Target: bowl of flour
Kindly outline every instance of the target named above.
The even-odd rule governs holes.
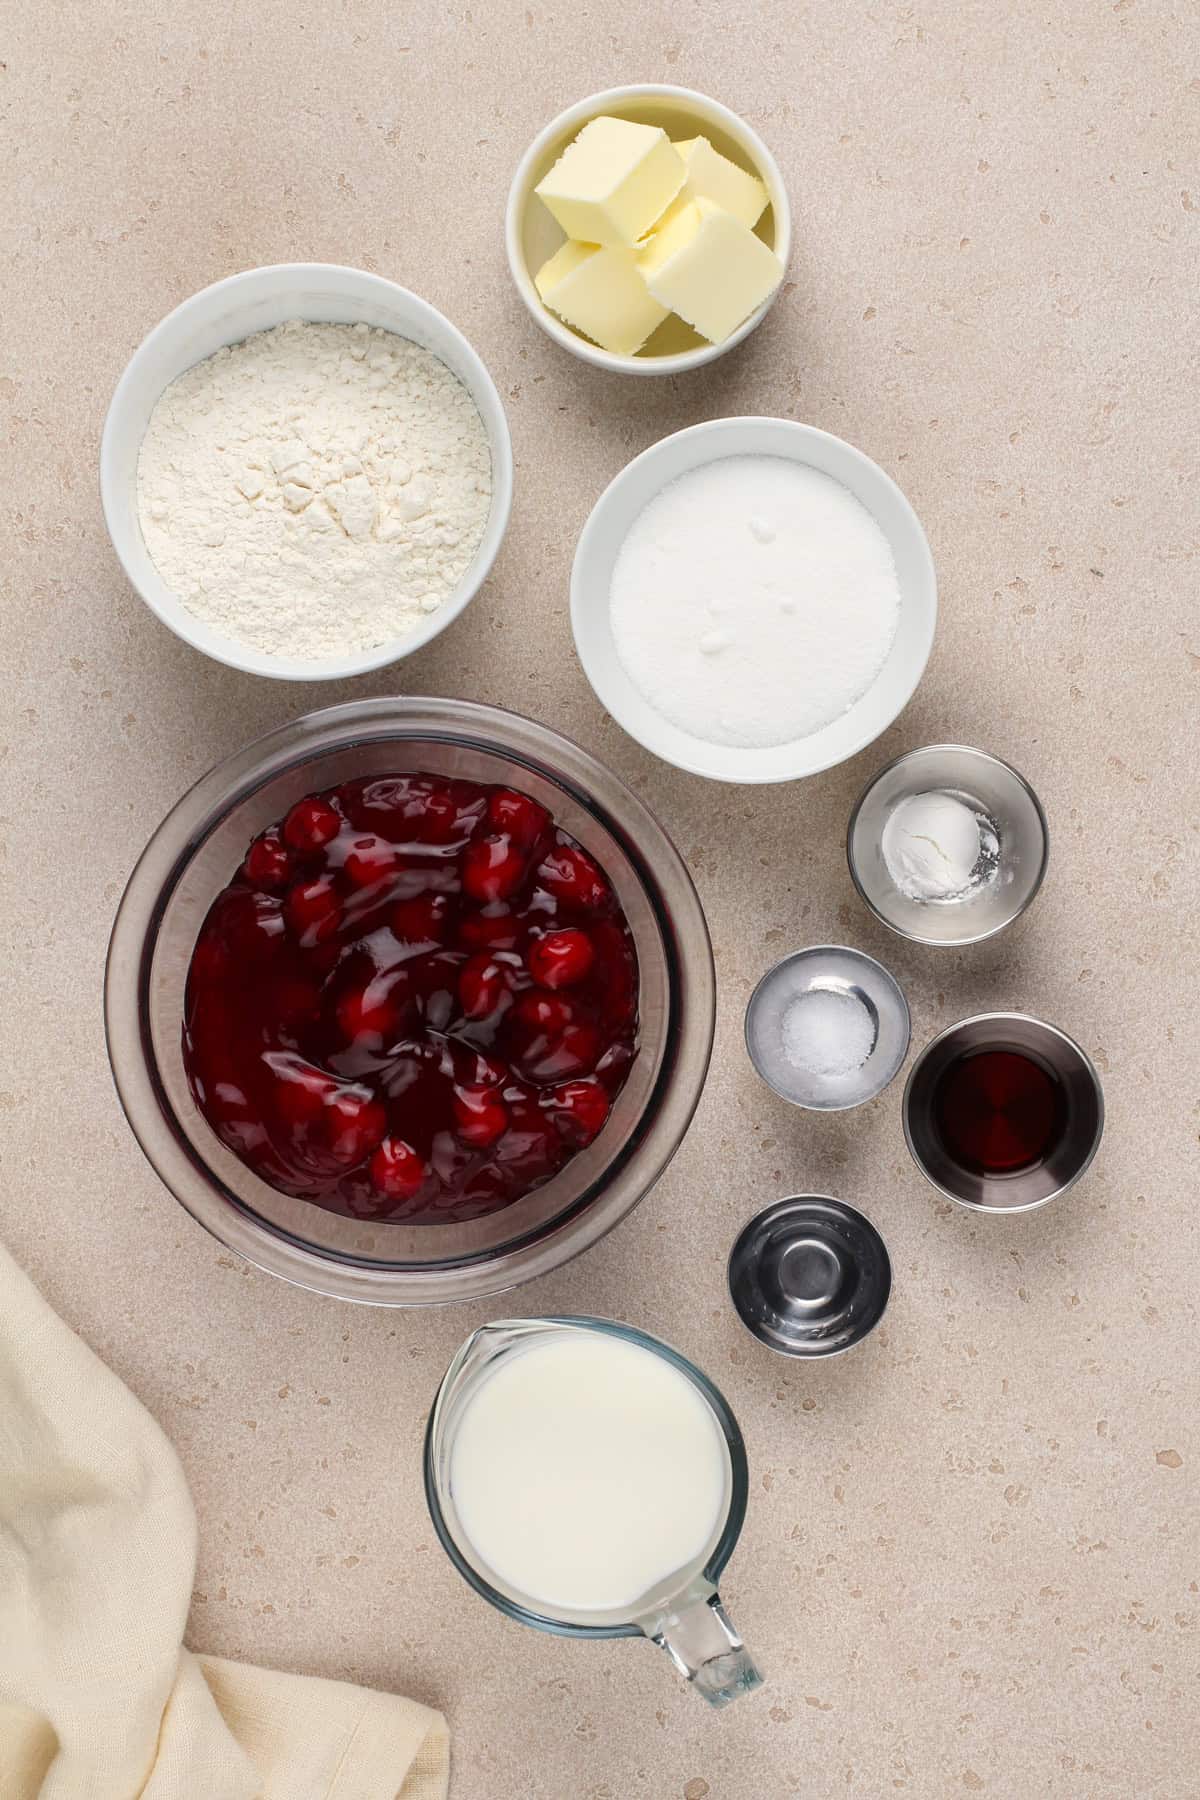
[[[109,534],[127,577],[151,610],[193,648],[243,671],[289,680],[341,679],[385,666],[425,646],[464,610],[489,573],[507,526],[512,494],[512,449],[502,403],[485,366],[460,332],[427,302],[380,276],[332,265],[288,264],[251,270],[214,284],[184,302],[152,331],[132,357],[110,403],[101,445],[101,496]]]
[[[919,520],[899,488],[879,466],[844,440],[792,420],[749,417],[714,420],[676,433],[634,458],[601,495],[580,536],[572,570],[571,613],[577,653],[605,710],[646,749],[683,770],[726,782],[768,783],[812,775],[854,756],[887,729],[910,699],[925,668],[936,624],[936,580],[930,550]]]

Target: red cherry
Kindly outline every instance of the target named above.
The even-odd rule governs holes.
[[[362,1161],[379,1145],[387,1130],[387,1118],[383,1107],[363,1092],[343,1088],[327,1099],[321,1121],[330,1153],[339,1164],[354,1165]]]
[[[504,1171],[486,1164],[481,1168],[474,1170],[469,1175],[461,1197],[451,1217],[457,1222],[483,1217],[501,1209],[514,1197],[512,1186]]]
[[[382,1092],[395,1119],[397,1103],[406,1102],[402,1109],[406,1119],[414,1117],[408,1110],[406,1097],[416,1097],[419,1091],[428,1092],[427,1080],[437,1061],[437,1054],[428,1042],[414,1038],[391,1047],[387,1066],[381,1077]],[[419,1120],[419,1112],[415,1116]]]
[[[596,960],[592,983],[597,986],[602,978],[606,1023],[615,1038],[625,1028],[632,1025],[637,1013],[637,964],[624,918],[611,913],[588,924]]]
[[[459,996],[465,1017],[480,1021],[495,1012],[507,987],[502,968],[490,955],[485,952],[471,957],[461,970],[458,983]]]
[[[492,831],[509,835],[515,843],[528,851],[550,823],[550,816],[546,809],[528,795],[512,789],[496,788],[490,795],[487,808],[487,819]]]
[[[300,800],[287,815],[283,827],[283,835],[287,842],[296,849],[307,852],[322,848],[338,834],[342,822],[340,816],[325,799],[314,795]]]
[[[506,1167],[534,1180],[541,1180],[562,1159],[563,1140],[533,1099],[519,1099],[509,1105],[509,1128],[499,1156]]]
[[[230,1115],[218,1118],[216,1124],[217,1134],[225,1145],[241,1157],[255,1161],[261,1153],[269,1148],[269,1140],[262,1123],[251,1113],[241,1116]]]
[[[526,1061],[530,1074],[539,1082],[558,1081],[589,1073],[594,1067],[601,1050],[601,1040],[595,1027],[586,1023],[574,1022],[567,1025],[557,1038],[552,1038],[545,1048],[531,1046]]]
[[[309,1126],[321,1114],[326,1102],[336,1090],[337,1084],[333,1077],[292,1055],[275,1053],[265,1058],[276,1077],[275,1100],[281,1117],[292,1126]]]
[[[594,909],[603,905],[608,897],[608,886],[598,867],[584,851],[571,843],[559,843],[543,860],[537,872],[537,878],[541,885],[557,898],[580,907]]]
[[[303,947],[309,948],[330,938],[338,928],[341,907],[329,876],[320,876],[308,881],[297,883],[289,892],[284,903],[288,921]]]
[[[458,822],[459,810],[456,800],[446,788],[435,787],[421,796],[406,809],[406,814],[415,828],[415,834],[420,841],[432,843],[447,843],[454,837]]]
[[[347,798],[347,810],[356,825],[382,831],[402,843],[446,844],[465,829],[460,823],[460,805],[451,787],[421,776],[398,776],[373,779]]]
[[[595,953],[591,942],[582,930],[569,928],[546,933],[531,944],[527,958],[529,970],[535,981],[548,989],[558,989],[572,985],[582,980],[592,967]]]
[[[508,1113],[491,1089],[463,1086],[455,1091],[453,1107],[458,1135],[465,1142],[477,1147],[489,1146],[502,1136],[508,1125]]]
[[[496,904],[483,911],[469,915],[462,920],[459,927],[459,939],[465,945],[473,949],[493,948],[511,949],[517,946],[524,927],[505,904]]]
[[[599,1033],[595,1027],[589,1024],[574,1023],[567,1026],[562,1035],[561,1052],[563,1059],[571,1063],[580,1072],[589,1071],[593,1068],[601,1052],[602,1047]]]
[[[218,900],[220,928],[231,951],[253,959],[261,955],[265,948],[283,935],[284,923],[278,899],[258,892],[230,889]]]
[[[214,926],[210,923],[203,929],[194,949],[189,970],[189,990],[199,992],[218,984],[224,976],[228,959],[228,954]]]
[[[339,998],[335,1009],[339,1025],[347,1039],[353,1041],[365,1035],[371,1035],[385,1040],[395,1034],[400,1018],[400,971],[393,971],[381,976],[375,976],[362,987],[353,988]]]
[[[406,964],[409,992],[419,1005],[426,1023],[438,1032],[443,1032],[459,1010],[458,991],[459,978],[467,960],[462,952],[438,949],[410,958]]]
[[[292,862],[277,830],[273,828],[263,833],[249,848],[243,866],[246,879],[255,886],[272,892],[285,886]]]
[[[453,1205],[467,1173],[476,1161],[472,1149],[464,1144],[452,1130],[440,1129],[433,1134],[428,1155],[430,1163],[442,1186],[452,1191],[437,1198],[438,1209]]]
[[[518,996],[512,1010],[514,1019],[537,1033],[547,1036],[559,1036],[575,1017],[575,1010],[570,1001],[543,990],[531,989]]]
[[[498,1057],[461,1042],[446,1040],[451,1054],[441,1067],[462,1086],[483,1089],[500,1089],[510,1080],[511,1072],[507,1064]]]
[[[547,1092],[544,1103],[560,1132],[579,1147],[588,1144],[597,1136],[607,1119],[611,1104],[610,1097],[601,1083],[594,1080],[575,1080],[562,1083]]]
[[[413,779],[407,776],[386,776],[346,783],[339,792],[339,802],[347,818],[356,829],[402,838],[410,835],[403,824],[406,807],[413,793]]]
[[[354,840],[346,856],[343,866],[347,879],[357,887],[368,887],[390,875],[396,867],[398,853],[385,839],[371,836],[362,836]]]
[[[379,1193],[398,1202],[413,1198],[429,1178],[430,1170],[416,1151],[402,1138],[387,1136],[373,1153],[369,1166],[369,1174],[373,1185]]]
[[[464,892],[485,904],[505,899],[520,886],[525,874],[525,861],[506,834],[475,839],[467,848],[462,858],[462,880]]]
[[[248,1114],[250,1104],[244,1091],[232,1071],[215,1084],[213,1095],[215,1107],[225,1117],[234,1118]]]
[[[446,894],[423,894],[398,902],[392,909],[389,920],[392,932],[401,942],[410,947],[431,947],[444,941],[448,926],[451,902]]]
[[[313,1019],[318,1015],[320,1007],[320,996],[317,986],[300,975],[291,975],[285,973],[275,985],[273,992],[274,1009],[281,1025],[294,1026]]]
[[[270,1149],[270,1141],[261,1117],[261,1110],[247,1094],[235,1069],[230,1064],[218,1075],[215,1070],[210,1090],[196,1095],[222,1142],[240,1156],[254,1158]]]

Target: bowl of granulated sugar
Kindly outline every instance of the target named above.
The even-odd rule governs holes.
[[[195,649],[243,671],[289,680],[336,680],[385,666],[421,648],[463,612],[490,572],[509,520],[513,457],[504,409],[490,374],[463,335],[428,302],[378,275],[329,264],[288,264],[254,269],[222,280],[187,299],[155,327],[135,352],[113,394],[100,447],[101,498],[111,540],[131,585],[160,620]]]
[[[811,775],[850,758],[884,732],[908,702],[926,666],[936,622],[936,580],[930,549],[918,517],[894,481],[865,454],[835,436],[790,420],[745,416],[711,421],[664,438],[632,461],[601,495],[580,536],[572,573],[571,608],[576,647],[588,679],[605,709],[644,747],[676,767],[717,780],[763,784]]]

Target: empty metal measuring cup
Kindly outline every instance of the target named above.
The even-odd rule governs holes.
[[[850,1205],[829,1196],[807,1194],[779,1200],[749,1221],[734,1244],[728,1267],[728,1281],[733,1304],[746,1328],[767,1347],[791,1357],[811,1358],[840,1353],[861,1341],[883,1317],[891,1290],[891,1264],[884,1241],[870,1220]]]

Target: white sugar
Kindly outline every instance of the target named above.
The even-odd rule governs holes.
[[[869,1056],[875,1041],[875,1024],[861,1000],[851,992],[816,987],[802,992],[787,1005],[781,1020],[783,1051],[788,1062],[797,1070],[809,1075],[844,1078],[859,1069]]]
[[[776,746],[811,734],[842,716],[875,681],[893,644],[899,620],[900,591],[890,545],[872,515],[844,486],[817,470],[777,456],[735,456],[694,469],[667,486],[639,515],[617,555],[609,597],[616,652],[632,682],[656,711],[685,731],[710,742],[746,747]]]

